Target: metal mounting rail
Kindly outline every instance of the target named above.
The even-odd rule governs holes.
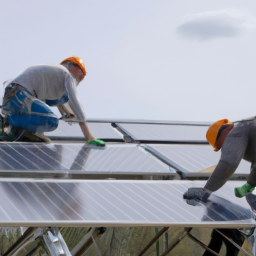
[[[13,254],[18,248],[21,244],[25,242],[25,240],[29,238],[30,235],[32,235],[32,233],[38,228],[34,227],[29,227],[19,239],[1,256],[9,256],[13,255]]]
[[[180,125],[199,126],[209,126],[214,122],[209,122],[191,121],[175,121],[157,120],[152,120],[134,119],[106,119],[88,118],[87,121],[89,124],[90,122],[97,123],[121,123],[140,124],[152,124],[171,125]]]

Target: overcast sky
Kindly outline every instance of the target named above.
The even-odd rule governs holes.
[[[42,1],[26,0],[5,1],[0,0],[1,57],[0,70],[0,78],[1,82],[14,77],[28,66],[45,63],[59,63],[68,56],[77,55],[83,59],[88,74],[78,88],[79,97],[87,116],[93,118],[121,118],[194,121],[213,121],[224,118],[235,120],[256,115],[256,0],[216,0],[212,1],[198,0],[163,0],[159,1],[155,0],[108,0],[78,0],[74,1],[58,0],[46,0]]]

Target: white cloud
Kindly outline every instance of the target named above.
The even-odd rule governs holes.
[[[211,40],[216,38],[220,38],[235,37],[240,35],[246,31],[256,27],[256,17],[250,14],[241,11],[237,9],[224,9],[222,10],[205,12],[187,16],[185,21],[177,28],[177,33],[181,36],[187,39],[198,40]]]

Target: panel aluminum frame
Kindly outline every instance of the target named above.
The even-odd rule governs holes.
[[[214,122],[205,122],[187,121],[174,121],[158,120],[154,120],[136,119],[130,119],[112,118],[88,118],[87,121],[88,123],[92,122],[97,123],[113,123],[113,124],[117,123],[121,123],[140,124],[165,124],[182,125],[186,125],[205,126],[209,126]]]

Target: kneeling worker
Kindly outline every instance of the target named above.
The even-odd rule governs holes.
[[[5,123],[9,125],[7,133],[2,135],[1,139],[6,138],[10,140],[16,140],[22,132],[30,133],[30,135],[38,136],[42,138],[47,138],[40,133],[54,131],[58,126],[59,121],[57,117],[48,106],[58,106],[60,110],[65,110],[64,104],[68,102],[73,113],[66,113],[66,118],[78,122],[88,144],[100,146],[106,146],[103,141],[94,138],[90,132],[86,122],[86,118],[82,107],[77,97],[76,86],[84,79],[86,72],[83,61],[79,57],[72,56],[62,61],[60,65],[37,65],[29,67],[15,78],[8,82],[5,91],[2,109],[2,114],[5,115]]]
[[[240,187],[235,187],[235,195],[240,198],[245,196],[248,193],[252,193],[256,185],[256,117],[234,123],[232,123],[227,119],[223,119],[216,122],[211,125],[208,130],[206,136],[207,139],[216,152],[222,148],[221,157],[215,169],[204,188],[189,188],[187,192],[184,193],[183,198],[186,199],[188,204],[194,205],[196,200],[204,201],[209,195],[209,193],[216,191],[224,185],[236,170],[242,159],[251,162],[251,171],[246,184]]]

